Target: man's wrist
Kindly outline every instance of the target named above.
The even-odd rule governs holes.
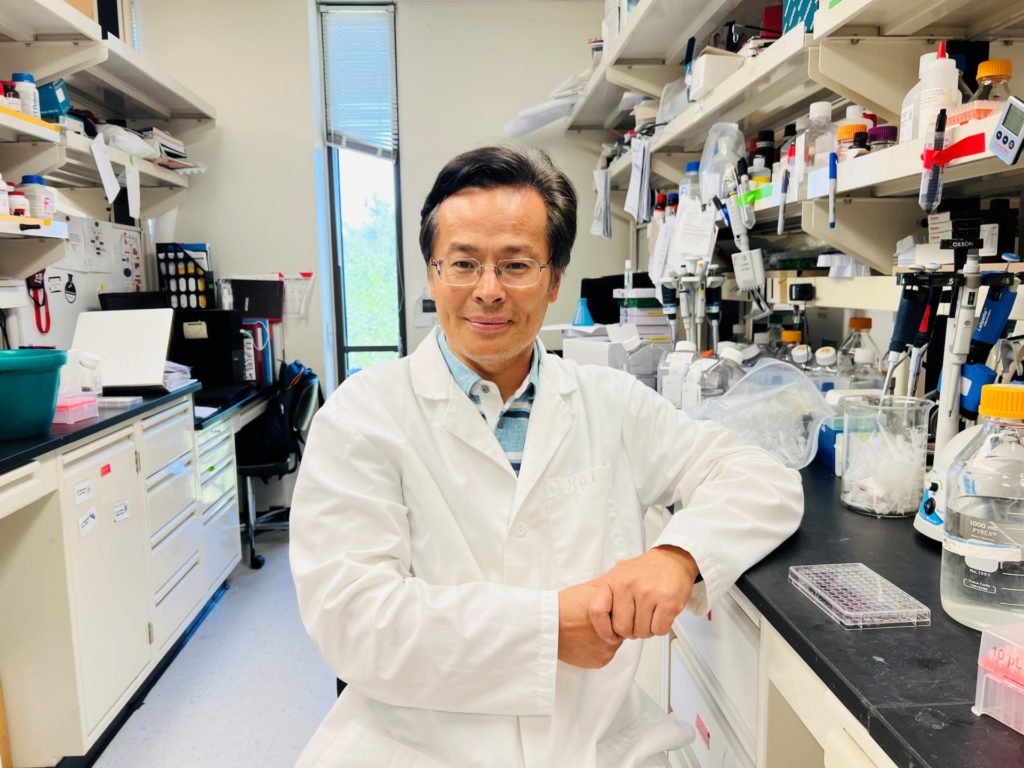
[[[700,572],[699,567],[694,557],[686,550],[676,546],[667,544],[654,547],[655,549],[669,553],[675,556],[680,564],[684,566],[691,577],[695,582]]]

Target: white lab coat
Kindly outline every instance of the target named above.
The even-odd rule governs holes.
[[[621,768],[664,765],[664,753],[682,743],[681,730],[634,684],[642,642],[626,641],[604,669],[585,670],[557,662],[558,589],[594,578],[617,562],[644,552],[642,517],[648,506],[677,503],[679,510],[655,543],[680,546],[694,555],[702,574],[687,608],[701,614],[745,571],[797,529],[803,511],[800,475],[715,424],[691,422],[660,396],[621,371],[575,364],[544,354],[519,478],[475,406],[455,384],[432,333],[410,357],[363,371],[344,383],[315,418],[294,493],[291,517],[291,561],[303,622],[333,670],[349,684],[297,762],[298,768]]]

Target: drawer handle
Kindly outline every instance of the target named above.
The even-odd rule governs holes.
[[[27,480],[31,480],[40,467],[39,461],[31,461],[25,465],[12,470],[0,476],[0,493],[8,491],[15,486],[20,485]]]

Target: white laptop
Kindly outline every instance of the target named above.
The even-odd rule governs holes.
[[[95,311],[83,313],[78,317],[71,349],[90,351],[101,358],[100,371],[104,395],[155,393],[165,393],[165,366],[173,318],[173,310],[169,308],[154,309]]]

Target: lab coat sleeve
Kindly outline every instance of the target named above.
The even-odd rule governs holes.
[[[688,551],[697,561],[704,582],[696,584],[686,609],[701,614],[745,572],[798,529],[803,513],[803,491],[799,473],[787,467],[763,449],[744,444],[737,434],[713,422],[692,420],[647,386],[630,377],[624,384],[626,417],[623,424],[624,446],[643,506],[676,504],[676,512],[652,546],[673,545]]]
[[[302,620],[333,671],[356,690],[387,704],[452,712],[509,715],[550,715],[553,711],[557,659],[558,593],[489,583],[433,585],[411,575],[410,511],[403,502],[402,485],[396,461],[350,424],[358,419],[336,394],[314,420],[293,496],[290,530],[290,556]]]

